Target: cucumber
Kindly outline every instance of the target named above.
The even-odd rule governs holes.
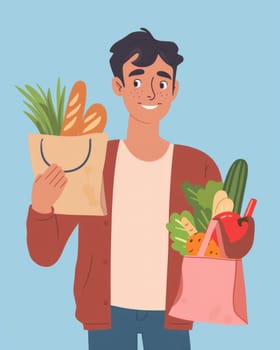
[[[246,185],[248,171],[248,167],[247,162],[243,159],[236,159],[232,164],[226,176],[223,186],[223,190],[227,192],[228,197],[233,200],[234,204],[233,212],[240,214]]]

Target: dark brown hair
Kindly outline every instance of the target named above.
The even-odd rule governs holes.
[[[124,84],[122,65],[135,54],[139,54],[138,58],[132,63],[135,65],[141,67],[148,66],[154,63],[158,55],[169,65],[173,68],[174,78],[173,80],[175,81],[177,67],[183,60],[183,56],[179,55],[177,45],[173,42],[156,40],[148,30],[144,28],[139,28],[143,31],[139,31],[131,33],[120,40],[113,45],[110,50],[113,54],[110,59],[110,63],[113,74],[121,79]]]

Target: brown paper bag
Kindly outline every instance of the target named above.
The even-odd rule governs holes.
[[[103,133],[95,133],[81,136],[63,136],[32,134],[28,135],[30,154],[33,172],[35,176],[43,172],[49,165],[54,163],[62,167],[67,176],[68,182],[61,196],[54,204],[54,213],[76,215],[94,215],[101,216],[107,214],[103,183],[103,169],[105,160],[108,136]]]

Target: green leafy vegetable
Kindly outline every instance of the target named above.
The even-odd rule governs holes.
[[[182,183],[182,189],[187,200],[190,206],[192,206],[194,210],[194,218],[195,226],[199,232],[205,232],[209,222],[211,220],[212,206],[214,196],[217,191],[222,189],[224,183],[210,180],[206,184],[205,188],[199,185],[193,185],[188,182]]]
[[[211,181],[208,181],[205,187],[206,188],[202,188],[197,191],[197,199],[198,203],[202,208],[207,209],[212,209],[213,199],[215,194],[218,190],[222,190],[223,186],[223,183],[210,180]]]
[[[172,246],[172,248],[180,253],[180,255],[185,256],[189,255],[189,254],[186,249],[186,243],[181,242],[177,241],[173,241]]]
[[[28,107],[29,111],[23,111],[32,121],[35,125],[41,134],[59,135],[61,130],[65,109],[64,104],[65,100],[65,96],[66,86],[61,90],[60,79],[58,79],[56,89],[56,102],[55,104],[49,88],[46,93],[38,83],[36,89],[29,85],[25,85],[25,90],[17,86],[16,87],[21,94],[26,98],[25,105]]]
[[[205,232],[208,225],[211,219],[211,213],[212,213],[211,209],[207,208],[204,208],[197,206],[194,209],[194,214],[195,226],[199,232]]]
[[[182,189],[187,200],[190,206],[194,207],[198,205],[198,201],[197,192],[204,187],[200,186],[201,185],[193,185],[188,182],[186,182],[182,184]]]
[[[190,235],[189,234],[184,226],[181,221],[183,217],[187,218],[194,226],[194,219],[192,215],[189,211],[184,211],[180,214],[176,213],[173,213],[170,217],[169,223],[166,226],[166,227],[170,233],[170,237],[173,242],[172,247],[174,249],[178,251],[182,255],[188,255],[188,253],[186,249],[186,243]]]
[[[207,208],[212,209],[212,204],[214,196],[214,195],[217,191],[222,189],[223,185],[223,183],[210,180],[206,184],[205,188],[199,185],[193,185],[188,182],[183,183],[182,185],[182,189],[184,193],[185,197],[190,205],[194,207],[199,206],[203,208]]]

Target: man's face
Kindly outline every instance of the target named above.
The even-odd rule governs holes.
[[[173,68],[162,60],[159,55],[151,66],[143,67],[135,66],[132,62],[136,60],[138,54],[136,54],[123,64],[123,73],[124,85],[118,77],[114,77],[112,84],[114,92],[118,95],[122,96],[126,107],[131,117],[148,124],[157,122],[165,116],[177,94],[178,88],[178,82],[176,81],[173,87]]]

